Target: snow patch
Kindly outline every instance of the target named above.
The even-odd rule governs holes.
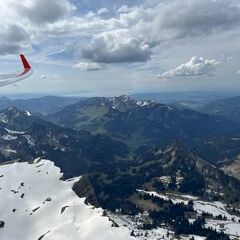
[[[32,116],[32,115],[29,111],[25,111],[25,114],[28,116]]]
[[[49,240],[90,240],[88,239],[101,240],[109,239],[116,240],[128,240],[133,239],[130,235],[130,231],[124,227],[115,228],[111,227],[111,222],[107,217],[103,217],[103,210],[100,208],[96,209],[84,203],[85,198],[78,198],[72,189],[73,184],[80,178],[75,178],[70,181],[63,181],[59,179],[63,176],[59,168],[55,167],[53,162],[46,160],[41,160],[37,159],[33,164],[23,163],[16,163],[0,166],[0,175],[4,175],[0,179],[0,220],[5,222],[4,228],[0,228],[0,240],[7,240],[13,239],[24,240],[40,239]]]

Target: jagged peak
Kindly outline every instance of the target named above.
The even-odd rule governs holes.
[[[121,96],[116,96],[108,98],[109,101],[112,102],[134,102],[135,104],[136,100],[135,100],[129,96],[127,95],[119,95]]]
[[[130,96],[126,95],[121,95],[118,97],[114,97],[117,98],[123,101],[133,101],[133,100]]]
[[[130,96],[126,95],[119,95],[121,96],[108,97],[110,98],[102,97],[94,97],[88,98],[83,101],[78,102],[77,104],[82,104],[82,103],[86,104],[95,105],[100,106],[98,105],[105,106],[109,106],[113,109],[116,109],[122,111],[128,110],[136,108],[151,107],[157,106],[158,105],[159,107],[168,109],[169,111],[173,110],[173,108],[167,105],[162,104],[158,103],[153,100],[150,99],[136,100]]]
[[[16,112],[20,112],[20,110],[18,110],[15,106],[11,106],[3,110],[4,112],[9,111],[11,111],[14,112],[12,111]]]
[[[20,115],[31,116],[31,113],[27,111],[24,111],[20,110],[14,106],[10,106],[12,107],[9,107],[1,111],[0,110],[0,115],[4,115],[13,116]]]
[[[211,164],[205,161],[195,150],[188,147],[187,144],[180,140],[178,140],[174,142],[167,145],[156,150],[154,154],[157,158],[162,159],[163,163],[167,166],[174,166],[174,165],[179,167],[179,169],[183,166],[187,166],[191,167],[195,165],[197,163],[201,165],[202,166],[206,166],[206,165],[210,166]]]
[[[161,154],[165,154],[171,152],[185,152],[185,153],[193,151],[181,140],[176,140],[176,141],[165,146],[160,148],[156,151],[156,155]]]
[[[112,109],[116,109],[120,111],[124,111],[129,110],[132,108],[133,108],[137,107],[136,100],[135,100],[129,96],[127,95],[121,95],[121,96],[108,98],[108,100],[112,108]]]

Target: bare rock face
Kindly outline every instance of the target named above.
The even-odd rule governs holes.
[[[96,195],[95,194],[94,189],[92,185],[88,176],[82,176],[78,182],[76,182],[73,186],[73,190],[80,198],[85,197],[87,202],[97,207],[99,206]]]
[[[227,174],[231,176],[236,178],[236,179],[240,180],[240,157],[239,155],[236,159],[227,165],[223,167],[222,168],[223,171]]]

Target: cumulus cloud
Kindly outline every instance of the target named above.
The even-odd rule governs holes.
[[[1,20],[0,45],[0,55],[12,54],[16,54],[20,51],[24,51],[32,48],[32,45],[36,39],[35,40],[35,36],[39,36],[41,39],[44,35],[44,29],[34,25],[39,25],[49,23],[53,23],[61,19],[65,16],[69,16],[71,11],[73,10],[73,6],[66,0],[61,1],[51,0],[24,0],[20,1],[8,0],[2,0],[1,5],[0,14]]]
[[[240,26],[240,6],[237,0],[224,1],[222,0],[215,1],[209,0],[203,0],[199,1],[193,0],[174,0],[172,1],[145,1],[145,4],[130,7],[125,5],[118,9],[118,15],[114,18],[105,19],[101,33],[93,36],[92,42],[82,49],[83,57],[92,61],[97,62],[115,63],[116,62],[143,62],[149,60],[151,55],[154,51],[154,47],[166,41],[198,36],[206,36],[221,31],[227,31],[230,29],[235,29]],[[91,26],[95,27],[93,23],[97,21],[102,22],[93,17]],[[114,30],[109,31],[110,28]],[[154,2],[154,4],[149,3]]]
[[[91,62],[79,62],[78,64],[74,65],[73,64],[73,68],[80,69],[78,70],[85,71],[97,71],[105,69],[107,67],[103,64]]]
[[[220,30],[226,30],[239,27],[240,21],[240,6],[238,0],[232,0],[228,1],[220,0],[215,1],[211,0],[203,0],[199,1],[193,0],[175,0],[167,3],[166,1],[158,5],[158,10],[162,11],[159,14],[155,15],[154,26],[158,31],[165,32],[165,34],[169,34],[169,37],[178,38],[182,38],[187,36],[198,35],[204,35],[213,33]]]
[[[15,3],[16,9],[17,12],[21,15],[29,19],[31,23],[38,24],[52,23],[70,15],[73,10],[75,10],[75,7],[67,0],[63,0],[59,1],[55,0],[24,0],[17,3]]]
[[[82,57],[86,59],[90,60],[94,62],[108,63],[125,62],[143,62],[149,59],[151,52],[148,47],[148,45],[141,39],[134,37],[132,37],[128,30],[115,30],[113,31],[109,31],[94,38],[87,46],[83,47],[82,52]]]
[[[149,60],[151,56],[155,51],[154,47],[160,45],[164,42],[170,40],[176,40],[189,37],[204,36],[221,31],[227,31],[230,29],[237,29],[240,25],[240,5],[238,0],[174,0],[170,1],[166,0],[160,1],[155,0],[135,1],[131,1],[139,5],[128,4],[129,1],[122,1],[123,6],[113,12],[106,13],[111,9],[109,5],[97,5],[99,10],[95,13],[96,8],[91,10],[87,13],[81,14],[72,1],[68,0],[24,0],[20,1],[10,0],[1,0],[1,4],[0,15],[3,22],[2,26],[13,26],[11,19],[21,27],[22,31],[16,31],[16,36],[10,39],[6,31],[0,32],[0,54],[4,54],[16,52],[26,46],[41,44],[44,40],[48,40],[55,37],[60,44],[66,40],[76,43],[73,48],[74,53],[81,53],[81,57],[93,62],[113,63],[120,62],[143,62]],[[17,40],[19,33],[24,33],[21,40]]]
[[[129,9],[127,5],[124,5],[122,6],[118,9],[119,14],[120,13],[126,13],[130,10]]]
[[[193,0],[153,1],[145,1],[145,4],[131,7],[124,5],[118,9],[119,16],[116,20],[121,28],[126,28],[131,30],[132,35],[140,37],[151,45],[160,44],[165,41],[197,36],[204,36],[221,31],[227,31],[231,29],[237,29],[240,25],[240,6],[238,0],[229,0],[231,1],[219,0],[215,1],[211,0]]]
[[[103,14],[108,13],[108,9],[106,8],[100,8],[97,13],[98,15],[102,15]]]
[[[196,56],[191,58],[189,62],[186,63],[181,65],[174,69],[172,69],[162,74],[157,76],[158,78],[163,80],[168,79],[170,79],[178,77],[189,77],[205,75],[209,76],[213,76],[216,70],[216,66],[220,63],[213,59],[206,59],[199,57]]]
[[[7,24],[6,22],[6,24],[2,26],[0,34],[0,53],[1,55],[12,54],[17,52],[21,50],[19,49],[23,49],[28,46],[27,42],[28,42],[30,37],[29,35],[21,25],[13,24]]]

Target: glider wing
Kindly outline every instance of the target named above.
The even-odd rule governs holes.
[[[22,64],[24,69],[15,73],[8,74],[2,75],[0,75],[0,87],[3,86],[18,82],[28,77],[32,74],[32,69],[30,65],[27,60],[23,54],[20,55],[20,56]]]

